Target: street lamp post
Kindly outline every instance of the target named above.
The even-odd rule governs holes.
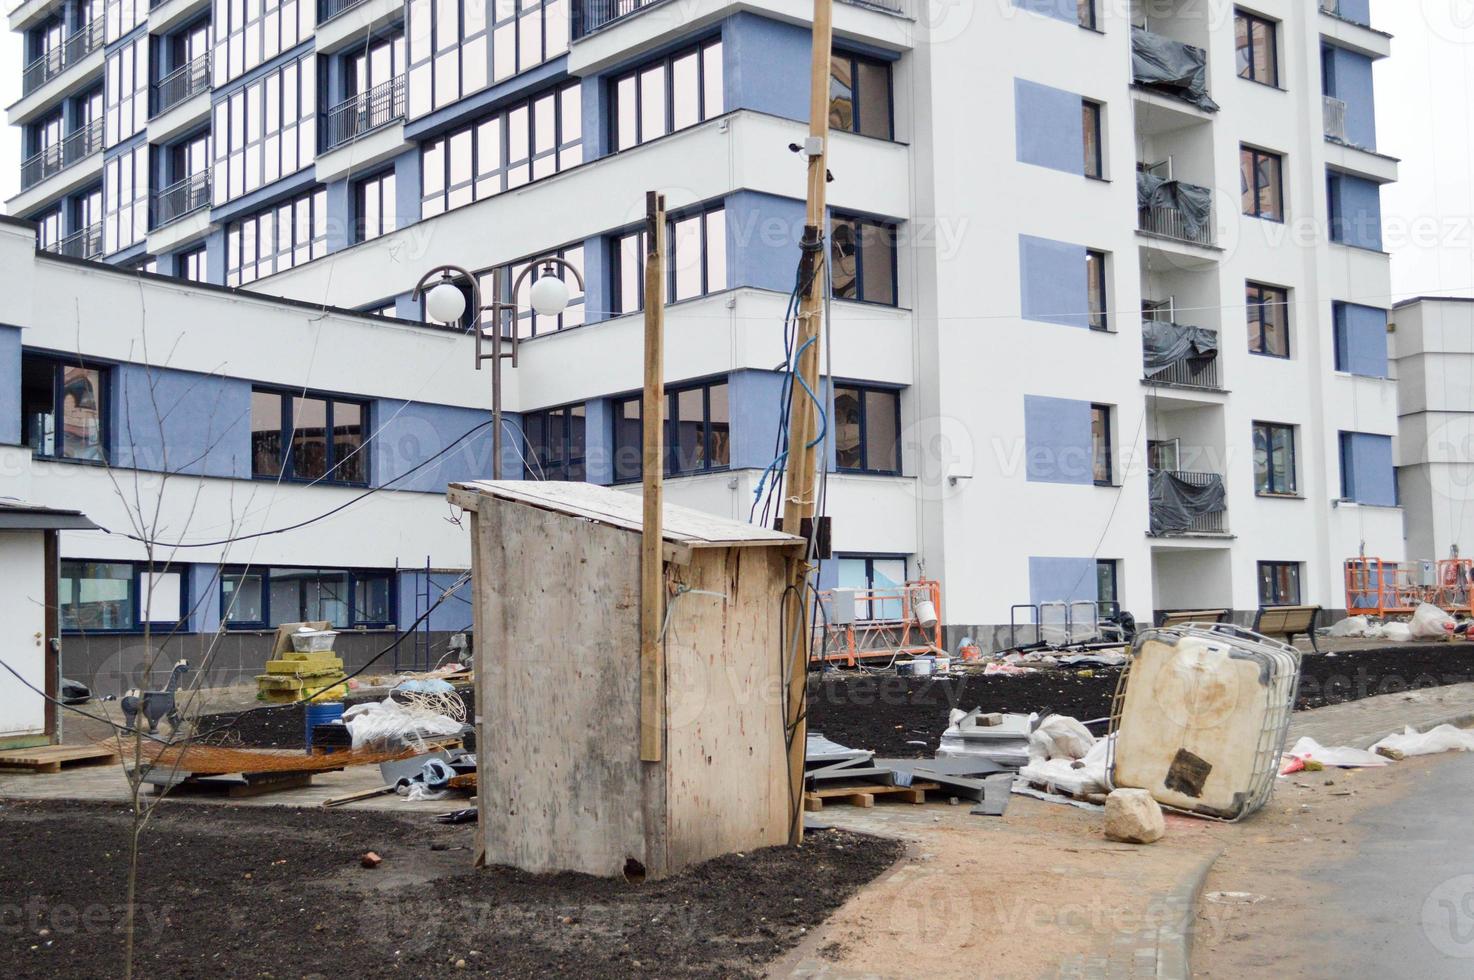
[[[481,293],[477,278],[462,267],[447,264],[431,269],[418,282],[412,294],[414,300],[424,299],[428,319],[449,324],[460,322],[467,309],[466,295],[459,284],[462,280],[469,289],[473,314],[470,325],[475,337],[475,368],[480,371],[484,360],[491,360],[493,403],[492,479],[501,479],[502,414],[501,401],[501,360],[510,356],[513,369],[517,367],[519,340],[516,317],[520,289],[534,269],[541,267],[541,272],[531,285],[529,298],[532,309],[539,314],[556,317],[566,309],[570,295],[566,282],[555,273],[560,268],[572,274],[580,290],[584,292],[584,281],[578,269],[563,259],[553,255],[529,261],[513,283],[510,298],[504,302],[501,298],[501,276],[493,274],[492,303],[482,306]],[[484,352],[486,333],[482,323],[482,313],[491,313],[491,353]],[[502,315],[510,311],[513,319],[510,337],[504,337]],[[502,349],[507,340],[510,351]],[[439,281],[427,286],[438,275]]]

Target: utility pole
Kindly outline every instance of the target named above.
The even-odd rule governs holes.
[[[819,392],[819,334],[825,287],[823,243],[826,220],[827,141],[829,133],[829,88],[832,46],[832,0],[814,0],[813,17],[809,137],[803,150],[808,154],[806,211],[801,268],[805,289],[800,301],[796,345],[798,353],[796,372],[805,384],[791,384],[787,466],[782,520],[784,530],[811,539],[816,512],[815,446],[818,412],[807,391]],[[810,621],[809,587],[811,548],[789,558],[788,585],[784,600],[785,636],[793,648],[785,707],[785,729],[787,733],[790,812],[789,844],[800,844],[803,836],[803,790],[806,747],[806,692]]]
[[[643,465],[643,522],[640,559],[640,757],[643,762],[658,762],[662,760],[665,707],[665,661],[661,635],[665,598],[663,563],[663,506],[664,422],[663,339],[665,288],[665,200],[663,195],[651,190],[646,195],[644,290],[644,377],[642,403]]]

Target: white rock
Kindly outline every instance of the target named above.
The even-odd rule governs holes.
[[[1123,842],[1146,844],[1159,840],[1165,833],[1165,823],[1161,808],[1148,791],[1140,789],[1116,789],[1108,795],[1105,808],[1105,836],[1109,839]]]

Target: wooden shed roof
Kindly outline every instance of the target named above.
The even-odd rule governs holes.
[[[475,512],[481,496],[490,496],[590,520],[634,532],[643,528],[642,499],[639,494],[582,482],[548,481],[503,481],[457,483],[450,486],[448,497],[453,504]],[[665,541],[691,548],[754,546],[793,546],[803,542],[795,536],[666,502],[663,507],[662,536]]]

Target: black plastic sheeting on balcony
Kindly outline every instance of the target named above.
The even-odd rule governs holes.
[[[1226,499],[1222,478],[1215,474],[1182,474],[1156,469],[1149,474],[1150,530],[1151,535],[1162,536],[1205,530],[1220,530],[1218,521],[1204,521],[1205,517],[1226,511]]]
[[[1206,370],[1216,356],[1219,348],[1217,332],[1209,329],[1163,321],[1144,321],[1143,326],[1143,351],[1145,372],[1148,378],[1154,378],[1181,364],[1186,366],[1192,375],[1197,375]]]
[[[1165,179],[1150,173],[1137,171],[1138,209],[1143,210],[1165,210],[1179,212],[1181,224],[1186,237],[1194,241],[1211,240],[1212,191],[1208,188],[1180,181]]]
[[[1208,95],[1206,53],[1201,49],[1175,41],[1139,28],[1132,27],[1132,65],[1133,81],[1141,85],[1158,90],[1189,102],[1206,111],[1217,112],[1219,105]]]

